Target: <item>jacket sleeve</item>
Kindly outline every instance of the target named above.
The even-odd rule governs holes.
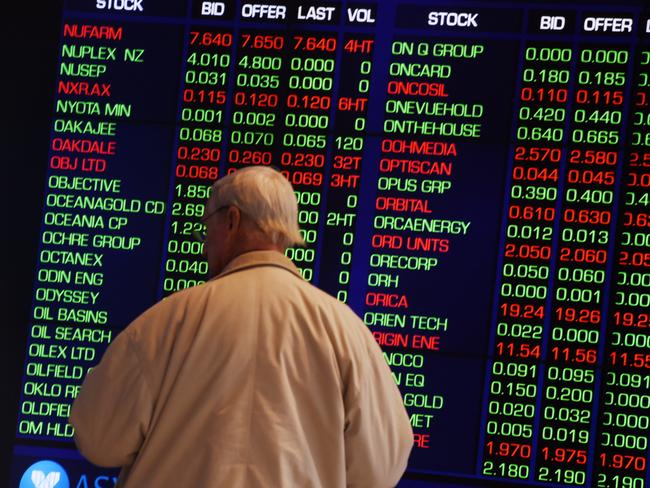
[[[72,406],[70,421],[75,430],[74,439],[78,449],[88,460],[99,466],[114,467],[132,464],[139,450],[149,426],[152,410],[152,397],[150,388],[145,380],[135,346],[127,330],[119,334],[107,349],[100,363],[87,374],[79,393]]]
[[[345,431],[345,442],[347,481],[347,486],[356,488],[367,487],[379,488],[395,486],[406,468],[409,455],[413,445],[413,434],[408,415],[403,404],[403,400],[381,351],[364,324],[362,323],[365,349],[365,357],[357,358],[356,363],[360,366],[351,365],[352,371],[344,388],[344,399],[346,414]]]

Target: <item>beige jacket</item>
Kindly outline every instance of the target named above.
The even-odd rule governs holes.
[[[411,424],[381,351],[363,322],[346,306],[304,281],[295,266],[278,251],[255,251],[236,257],[218,277],[204,284],[174,294],[150,308],[125,329],[109,347],[99,365],[89,373],[72,408],[70,420],[75,429],[75,441],[82,454],[98,466],[123,466],[118,486],[131,488],[348,487],[382,488],[396,485],[405,468],[413,442]]]

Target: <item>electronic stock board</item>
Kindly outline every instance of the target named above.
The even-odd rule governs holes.
[[[59,473],[61,486],[112,486],[114,471],[92,467],[75,452],[67,416],[87,369],[97,363],[108,344],[135,316],[166,295],[204,281],[207,266],[192,235],[200,223],[210,184],[220,176],[250,165],[274,166],[293,183],[300,206],[299,220],[307,246],[286,251],[306,279],[351,306],[373,332],[398,383],[414,430],[414,446],[406,477],[437,486],[573,486],[642,488],[650,479],[647,463],[650,414],[650,19],[642,2],[321,2],[67,0],[58,19],[56,71],[42,85],[53,94],[45,159],[27,162],[45,173],[32,287],[19,291],[32,299],[29,322],[16,324],[25,334],[10,486],[32,486],[31,472]]]

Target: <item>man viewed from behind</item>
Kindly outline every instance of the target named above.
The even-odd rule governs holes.
[[[378,345],[362,321],[346,306],[303,280],[297,268],[284,255],[285,248],[302,242],[297,224],[297,203],[290,183],[279,173],[270,168],[249,167],[216,181],[202,220],[207,227],[204,248],[211,279],[204,284],[175,293],[148,309],[115,338],[97,367],[89,373],[73,406],[70,421],[75,429],[75,440],[81,453],[98,466],[122,466],[119,483],[121,487],[275,487],[388,487],[396,485],[405,468],[413,442],[411,426],[399,393]]]

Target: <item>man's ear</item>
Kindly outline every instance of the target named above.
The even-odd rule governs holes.
[[[241,221],[241,211],[236,206],[231,206],[228,210],[226,215],[228,227],[229,230],[236,230],[239,228]]]

